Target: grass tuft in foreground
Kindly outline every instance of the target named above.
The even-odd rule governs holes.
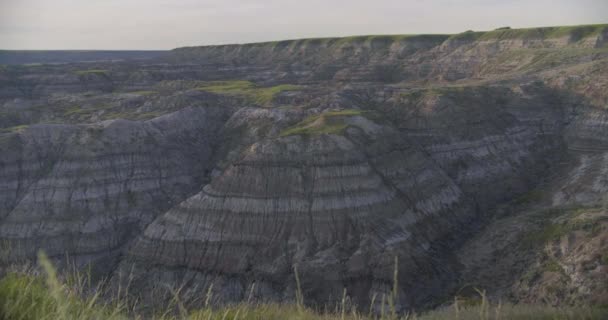
[[[19,319],[23,320],[70,319],[79,320],[108,319],[112,320],[125,319],[148,319],[171,320],[183,319],[196,320],[414,320],[477,319],[481,320],[500,319],[586,319],[593,320],[606,319],[608,313],[606,309],[588,308],[558,308],[542,306],[490,304],[485,298],[485,294],[479,290],[481,298],[477,304],[463,303],[456,299],[453,305],[434,311],[418,315],[413,313],[397,315],[393,302],[396,298],[397,287],[387,296],[381,298],[388,305],[373,313],[358,311],[347,304],[348,297],[345,289],[341,303],[333,312],[318,313],[304,306],[302,295],[298,294],[296,303],[287,303],[283,304],[269,303],[262,304],[246,303],[221,307],[208,307],[208,298],[204,308],[196,310],[186,310],[176,297],[165,311],[155,314],[140,315],[123,298],[105,302],[101,297],[102,288],[99,287],[87,294],[83,289],[88,278],[79,274],[72,275],[65,281],[61,281],[54,268],[44,254],[39,254],[39,263],[45,274],[39,275],[28,273],[10,273],[0,280],[0,319],[6,320]],[[298,285],[297,270],[294,268]]]
[[[101,291],[84,296],[82,290],[85,278],[78,275],[78,281],[60,282],[55,269],[45,255],[41,253],[39,257],[39,263],[45,276],[29,274],[11,273],[0,279],[0,319],[44,320],[49,319],[128,319],[124,314],[125,308],[120,305],[111,306],[103,303],[99,299]]]

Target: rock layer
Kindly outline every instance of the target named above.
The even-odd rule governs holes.
[[[2,177],[4,202],[0,238],[11,243],[13,260],[33,257],[39,248],[43,248],[50,256],[61,255],[68,251],[71,256],[88,255],[105,256],[126,243],[159,214],[188,196],[192,189],[203,182],[205,171],[210,169],[210,159],[216,138],[215,133],[225,118],[222,111],[217,109],[188,108],[178,112],[144,122],[115,120],[84,126],[37,125],[6,137],[7,143],[3,145]],[[20,148],[11,147],[10,142],[19,144]]]

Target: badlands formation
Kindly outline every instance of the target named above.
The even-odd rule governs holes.
[[[0,66],[0,274],[8,265],[32,263],[41,248],[60,265],[67,260],[116,286],[129,284],[131,293],[146,301],[171,297],[177,287],[189,304],[200,304],[210,290],[216,303],[243,301],[288,301],[296,298],[296,272],[306,304],[331,305],[340,300],[344,289],[353,301],[363,306],[391,291],[396,267],[400,309],[433,307],[483,288],[494,300],[555,304],[608,304],[608,180],[608,25],[499,30],[448,35],[375,36],[294,40],[265,43],[180,48],[138,59]]]

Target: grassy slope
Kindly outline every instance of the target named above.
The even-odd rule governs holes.
[[[388,306],[376,311],[376,315],[360,312],[348,306],[346,292],[341,303],[333,311],[322,313],[315,312],[299,304],[241,304],[218,308],[205,308],[189,311],[184,308],[177,298],[163,311],[155,314],[142,316],[133,311],[134,304],[127,303],[125,299],[115,299],[109,302],[102,302],[100,297],[102,289],[93,290],[94,294],[83,294],[87,277],[76,273],[68,277],[67,282],[61,282],[49,260],[42,253],[38,260],[46,276],[23,273],[10,273],[0,280],[0,319],[39,319],[43,320],[48,319],[161,319],[165,320],[182,319],[212,319],[231,320],[242,319],[277,320],[282,319],[315,320],[418,319],[422,320],[465,319],[605,319],[608,314],[608,310],[589,308],[557,308],[542,306],[489,304],[483,297],[476,303],[463,304],[456,301],[452,306],[419,315],[411,314],[397,315],[388,297]]]
[[[345,121],[346,117],[359,116],[370,116],[370,112],[366,111],[350,109],[351,110],[332,111],[321,113],[323,114],[313,115],[308,117],[299,123],[291,127],[284,130],[280,133],[280,136],[301,135],[335,134],[343,134],[344,130],[349,126]]]
[[[87,75],[91,74],[100,75],[107,75],[108,71],[109,70],[95,69],[91,69],[87,70],[81,70],[75,71],[75,74],[80,75]]]
[[[283,320],[287,319],[310,320],[359,320],[376,319],[380,320],[399,319],[441,320],[446,319],[551,319],[604,319],[608,314],[607,310],[581,307],[554,308],[545,306],[488,304],[484,302],[471,306],[461,306],[457,304],[438,310],[418,315],[412,314],[395,315],[387,308],[375,316],[365,312],[359,312],[348,307],[337,306],[333,312],[319,313],[296,304],[242,304],[219,308],[203,308],[191,311],[184,310],[178,302],[174,302],[163,312],[145,316],[145,318],[171,320],[176,319],[191,319],[195,320],[214,319],[231,320],[236,319]],[[60,282],[27,275],[10,274],[0,281],[0,319],[22,319],[26,320],[65,319],[135,319],[143,317],[134,312],[126,303],[102,303],[97,295],[83,299],[78,297],[73,290]]]
[[[402,34],[380,35],[367,35],[340,37],[311,38],[253,43],[242,44],[241,46],[257,47],[270,46],[275,48],[290,47],[313,44],[331,46],[338,46],[353,43],[362,43],[383,42],[387,43],[409,41],[427,41],[440,43],[448,39],[487,40],[528,39],[548,39],[565,37],[569,37],[576,42],[586,37],[597,35],[604,30],[608,29],[608,24],[594,24],[592,25],[582,25],[566,26],[507,29],[502,28],[490,31],[469,31],[456,34],[424,34],[414,35]],[[192,49],[203,47],[185,47],[173,49],[175,51]],[[224,45],[202,46],[221,48],[236,45],[230,44]]]
[[[485,32],[481,39],[535,39],[539,38],[544,39],[567,37],[571,37],[575,40],[579,40],[586,37],[598,35],[603,30],[608,28],[608,24],[597,24],[593,25],[568,26],[556,27],[531,28],[517,29],[496,30],[488,32]]]
[[[262,87],[256,86],[253,82],[242,80],[237,80],[233,81],[225,81],[207,82],[196,88],[201,91],[205,91],[219,94],[223,94],[243,96],[256,104],[263,105],[270,103],[274,98],[274,97],[282,92],[289,91],[299,90],[300,86],[285,84],[269,87]]]

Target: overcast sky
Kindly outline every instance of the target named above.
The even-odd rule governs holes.
[[[601,23],[608,23],[608,0],[107,0],[106,0],[0,0],[0,49],[169,49],[182,46],[265,41],[298,38],[377,34],[457,33],[467,30],[490,30],[502,26],[523,27]]]

